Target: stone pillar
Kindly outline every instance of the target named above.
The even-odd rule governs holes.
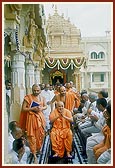
[[[87,70],[85,71],[84,80],[84,88],[82,89],[88,90],[88,77]]]
[[[90,73],[90,82],[92,82],[92,77],[93,73]]]
[[[38,64],[36,63],[35,67],[34,76],[35,82],[36,84],[40,84],[40,69]]]
[[[81,87],[81,81],[80,77],[81,79],[80,75],[81,77],[79,69],[76,69],[74,73],[74,75],[76,83],[76,87],[77,91],[80,91]]]
[[[92,88],[92,81],[93,83],[92,78],[93,73],[90,73],[90,81],[89,88]]]
[[[110,72],[106,72],[105,74],[105,78],[106,88],[108,88],[108,93],[109,97],[111,97],[112,89],[111,91],[112,86],[111,79],[111,73]]]
[[[3,115],[4,117],[2,121],[3,121],[5,122],[1,125],[4,127],[2,127],[4,142],[3,140],[4,145],[2,149],[3,149],[4,158],[3,162],[4,161],[5,164],[7,161],[8,156],[7,158],[8,154],[8,115],[6,109],[6,96],[5,87],[5,83],[4,85],[4,98],[3,105],[4,109],[3,110]]]
[[[80,73],[78,73],[77,76],[77,81],[78,81],[77,85],[77,89],[80,93],[80,82],[81,84],[80,77]]]
[[[25,68],[24,64],[25,60],[25,57],[18,52],[13,52],[12,55],[12,64],[11,69],[12,67],[11,78],[12,83],[11,100],[11,113],[10,118],[11,122],[13,120],[19,121],[19,119],[21,108],[22,102],[25,95]]]
[[[84,72],[81,72],[81,90],[84,89]]]
[[[108,72],[106,72],[105,75],[105,83],[109,84],[108,77]],[[107,85],[107,87],[108,87],[108,86]]]
[[[27,94],[30,94],[31,93],[32,85],[35,83],[34,78],[34,66],[30,60],[26,60],[26,87],[27,91],[26,89]]]
[[[110,98],[113,94],[113,89],[112,91],[113,85],[112,79],[111,72],[108,72],[108,93]]]

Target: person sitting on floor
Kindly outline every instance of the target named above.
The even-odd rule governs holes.
[[[30,149],[28,145],[26,144],[28,144],[26,139],[23,134],[22,129],[17,125],[16,121],[13,121],[9,123],[9,128],[10,130],[8,138],[8,153],[10,153],[13,147],[13,141],[16,139],[22,138],[23,139],[25,151],[27,155],[28,158],[30,154]]]
[[[103,128],[102,130],[104,135],[104,139],[98,144],[94,146],[93,151],[94,149],[94,153],[96,160],[100,157],[100,155],[106,151],[111,148],[111,105],[108,105],[104,113],[104,116],[106,120],[106,124]]]
[[[27,164],[27,155],[25,151],[23,139],[21,138],[17,139],[16,138],[13,142],[13,148],[10,153],[11,159],[11,163],[14,164]]]
[[[56,153],[52,156],[54,157],[58,157],[62,158],[64,155],[65,150],[67,154],[67,157],[72,158],[71,154],[70,153],[72,150],[72,141],[73,137],[72,136],[72,132],[70,126],[73,121],[73,118],[71,112],[67,109],[64,108],[64,103],[62,101],[58,101],[60,102],[57,102],[56,110],[55,108],[51,113],[49,117],[51,124],[52,122],[52,127],[50,135],[52,147],[52,150]]]

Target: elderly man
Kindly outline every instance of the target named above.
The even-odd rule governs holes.
[[[86,150],[88,159],[88,164],[95,164],[96,162],[95,155],[94,157],[93,147],[98,144],[104,139],[104,136],[101,130],[99,133],[94,134],[91,136],[87,138]],[[98,102],[98,108],[100,112],[100,116],[99,119],[95,124],[96,126],[102,130],[102,128],[106,125],[106,121],[103,114],[104,114],[105,108],[106,110],[107,103],[105,99],[103,98],[102,98],[97,101],[100,101],[100,106]],[[101,110],[100,108],[101,106]]]
[[[41,91],[41,95],[45,98],[46,102],[46,105],[48,101],[49,102],[50,101],[52,97],[51,96],[51,92],[50,94],[49,87],[50,85],[49,84],[45,84],[45,88]],[[47,105],[47,110],[46,108],[43,112],[46,120],[46,131],[50,129],[49,119],[49,115],[51,111],[51,106],[49,105]]]
[[[104,139],[98,144],[94,146],[93,150],[94,150],[95,157],[97,160],[100,156],[102,154],[106,151],[110,149],[111,147],[111,105],[108,105],[106,108],[106,109],[103,114],[104,114],[105,119],[106,121],[106,125],[102,128],[103,136],[104,134]]]
[[[75,102],[79,100],[78,99],[77,97],[74,93],[68,92],[66,92],[66,88],[63,86],[61,86],[59,92],[61,92],[53,97],[53,98],[49,103],[49,104],[53,104],[51,103],[62,101],[64,103],[64,107],[72,112],[73,115],[73,111],[75,104]]]
[[[32,87],[32,94],[26,95],[23,102],[22,107],[20,119],[20,126],[23,130],[27,131],[27,136],[31,152],[33,153],[34,157],[34,163],[38,163],[37,162],[36,152],[39,152],[41,148],[43,141],[45,133],[45,118],[43,112],[47,107],[46,105],[45,98],[44,98],[40,95],[41,91],[40,86],[36,84],[35,83]]]
[[[54,157],[58,157],[57,156],[61,158],[64,156],[64,152],[66,151],[67,155],[67,157],[71,158],[72,157],[70,153],[72,149],[72,132],[70,128],[70,123],[74,121],[73,120],[72,115],[70,111],[64,108],[64,103],[62,101],[58,101],[60,102],[57,102],[57,108],[53,111],[51,113],[49,117],[50,120],[52,124],[51,134],[50,137],[51,135],[52,150],[56,153],[52,156]]]

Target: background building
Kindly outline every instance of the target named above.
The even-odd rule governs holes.
[[[43,71],[42,70],[43,76],[47,77],[43,78],[43,82],[46,83],[50,82],[51,84],[55,84],[58,79],[61,83],[69,82],[71,80],[73,81],[78,91],[85,89],[89,92],[93,91],[97,92],[102,89],[106,89],[109,93],[110,96],[111,88],[111,36],[109,31],[107,31],[104,37],[85,37],[81,38],[81,33],[79,29],[73,25],[71,23],[69,19],[65,19],[63,13],[60,17],[55,4],[55,11],[53,15],[49,17],[47,21],[48,47],[47,53],[45,61],[45,67]]]
[[[105,37],[92,37],[82,38],[81,45],[85,55],[85,63],[82,67],[80,71],[81,71],[81,86],[82,90],[84,88],[90,92],[93,91],[97,92],[102,89],[102,88],[107,90],[109,94],[110,97],[111,95],[111,57],[111,37],[109,33],[110,32],[108,32]]]

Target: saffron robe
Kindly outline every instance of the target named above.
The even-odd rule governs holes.
[[[96,159],[97,160],[101,154],[107,150],[107,149],[111,148],[111,131],[108,125],[105,125],[102,130],[103,133],[105,137],[103,141],[99,144],[95,145],[94,148],[93,148]]]
[[[51,139],[52,149],[55,153],[57,153],[59,157],[63,157],[64,155],[65,149],[67,152],[71,152],[72,148],[72,132],[70,128],[70,122],[66,119],[61,116],[59,118],[52,123],[52,127],[50,135]],[[59,113],[56,108],[55,110],[51,112],[49,118],[51,122],[56,116],[59,116]],[[72,118],[72,115],[70,111],[64,108],[64,116],[66,116],[70,118]]]
[[[56,95],[56,102],[62,101],[64,104],[64,108],[69,109],[67,110],[73,111],[75,104],[75,100],[76,102],[77,98],[75,94],[71,92],[66,92],[65,98],[65,102],[63,101],[61,95],[60,94]]]
[[[80,106],[80,96],[79,98],[78,93],[73,91],[71,87],[70,89],[66,92],[75,94],[75,103],[74,107],[77,108]]]
[[[21,111],[20,120],[20,126],[23,130],[27,132],[27,135],[29,143],[30,148],[32,153],[36,153],[36,151],[39,151],[42,145],[45,133],[45,119],[44,115],[41,111],[37,113],[35,113],[32,111],[25,112]],[[24,98],[24,99],[27,103],[27,107],[30,107],[32,102],[34,101],[37,102],[42,106],[43,106],[43,99],[41,96],[41,101],[39,102],[37,98],[31,94],[30,95],[26,95]]]

